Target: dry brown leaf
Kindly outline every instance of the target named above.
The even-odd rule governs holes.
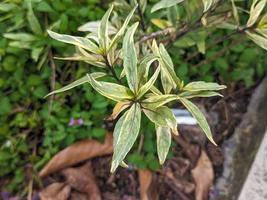
[[[112,115],[109,116],[107,120],[112,120],[116,119],[118,115],[130,105],[129,102],[118,102],[115,106],[113,110]]]
[[[74,190],[75,191],[72,191],[70,196],[70,200],[88,200],[88,195],[83,193],[78,192]]]
[[[174,173],[168,172],[166,174],[166,178],[170,180],[172,183],[172,185],[182,192],[188,194],[192,193],[195,189],[195,185],[194,184],[189,182],[185,179],[180,177],[181,178],[177,178],[172,174]],[[167,179],[166,181],[168,181]]]
[[[106,137],[104,143],[100,143],[99,141],[95,140],[83,140],[72,145],[61,151],[57,153],[41,171],[39,174],[40,177],[44,177],[48,175],[57,171],[73,165],[85,160],[92,158],[111,154],[113,150],[112,147],[112,136],[109,132]]]
[[[139,169],[138,171],[140,187],[140,199],[143,200],[157,200],[158,198],[158,194],[155,187],[155,182],[153,180],[153,175],[151,171],[146,169]]]
[[[68,199],[70,194],[71,188],[70,186],[64,183],[54,183],[48,186],[43,190],[39,193],[39,196],[41,200],[66,200]]]
[[[213,169],[212,164],[209,158],[204,150],[203,151],[202,149],[201,154],[197,162],[196,166],[191,172],[193,177],[196,184],[195,199],[198,200],[207,200],[208,198],[208,194],[209,190],[213,183],[214,177],[214,173]]]
[[[66,178],[66,182],[74,189],[82,193],[88,194],[87,195],[89,200],[101,200],[101,195],[98,187],[96,181],[92,168],[91,163],[87,162],[87,163],[80,167],[72,168],[68,168],[64,170],[61,172],[64,176]]]

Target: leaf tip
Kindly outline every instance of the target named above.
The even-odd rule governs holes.
[[[118,163],[116,161],[112,161],[110,172],[113,173],[114,173],[118,166]]]

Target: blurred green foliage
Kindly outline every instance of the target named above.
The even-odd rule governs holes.
[[[55,96],[56,100],[50,105],[50,99],[42,99],[51,89],[51,79],[53,72],[51,65],[55,62],[56,70],[55,75],[60,74],[56,79],[55,87],[59,88],[81,77],[86,73],[91,70],[87,64],[75,62],[65,62],[56,60],[52,61],[52,57],[57,55],[61,57],[70,55],[75,51],[72,46],[52,40],[47,36],[46,29],[53,27],[56,32],[77,35],[77,28],[86,22],[100,19],[108,5],[104,1],[94,0],[32,0],[30,5],[28,0],[5,0],[0,3],[0,34],[4,36],[0,38],[0,177],[9,177],[10,181],[7,189],[11,191],[23,190],[25,186],[25,168],[26,164],[32,164],[35,170],[39,170],[52,156],[60,150],[81,139],[88,138],[103,139],[105,132],[102,120],[110,113],[113,103],[95,92],[86,85],[71,91]],[[224,41],[223,43],[208,49],[205,55],[199,54],[186,62],[184,58],[194,52],[197,47],[183,48],[182,42],[174,44],[170,49],[177,73],[185,82],[195,79],[209,81],[219,80],[227,84],[242,81],[247,86],[251,86],[256,79],[263,76],[267,68],[267,60],[262,49],[249,42],[241,43],[230,49],[222,56],[207,64],[192,67],[200,62],[213,56],[221,49],[229,45],[229,41]],[[128,156],[128,161],[140,168],[149,168],[156,171],[160,166],[156,157],[156,145],[154,129],[149,122],[141,122],[146,126],[144,136],[142,151],[141,155],[134,151]],[[69,121],[73,119],[81,119],[85,122],[81,125],[68,126]],[[218,37],[225,35],[227,31],[218,31]],[[154,17],[149,12],[145,14],[148,20]]]

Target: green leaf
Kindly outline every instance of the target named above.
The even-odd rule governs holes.
[[[74,45],[78,47],[80,47],[89,51],[93,53],[98,54],[99,53],[99,49],[97,45],[95,44],[90,40],[86,38],[75,36],[67,35],[63,34],[59,34],[55,32],[48,30],[47,29],[48,34],[54,39],[62,42]]]
[[[16,5],[12,3],[0,3],[0,11],[3,12],[8,12],[16,7]]]
[[[163,164],[165,161],[171,145],[171,133],[170,128],[158,126],[156,127],[157,143],[157,148],[158,156],[160,164]]]
[[[220,85],[216,83],[200,81],[195,81],[197,82],[192,82],[186,85],[183,89],[183,90],[193,92],[197,91],[214,90],[221,90],[226,88],[226,86],[224,85]]]
[[[7,33],[3,34],[4,37],[12,40],[16,40],[20,41],[29,42],[36,41],[37,39],[37,37],[35,35],[27,33]]]
[[[132,147],[138,136],[140,127],[141,119],[141,111],[140,104],[136,103],[131,106],[131,107],[119,120],[116,125],[114,131],[114,138],[113,145],[114,151],[112,159],[111,170],[112,174],[114,172],[119,165],[124,159]]]
[[[33,11],[32,6],[30,0],[28,3],[28,6],[27,19],[31,29],[34,33],[38,35],[42,35],[43,33],[42,29],[41,28],[40,24]]]
[[[202,112],[198,109],[198,107],[188,100],[184,98],[180,98],[180,100],[182,103],[192,115],[197,121],[199,125],[202,129],[206,135],[209,140],[215,145],[217,146],[217,145],[214,140],[209,126],[207,121],[205,117]]]
[[[89,74],[88,75],[87,73],[88,81],[96,91],[100,93],[102,95],[108,98],[118,102],[127,100],[132,99],[133,99],[133,94],[131,90],[124,86],[113,83],[106,82],[102,81],[97,81]]]
[[[57,90],[51,92],[45,96],[45,98],[53,94],[55,94],[59,93],[64,92],[78,86],[88,82],[88,78],[87,75],[83,77],[63,87]],[[96,73],[91,73],[91,76],[95,79],[105,76],[107,74],[100,72],[94,72]]]
[[[167,10],[167,18],[172,24],[172,25],[176,27],[177,26],[177,22],[180,18],[179,12],[178,11],[177,6],[171,6],[173,7],[169,7]]]
[[[109,51],[120,39],[123,35],[133,15],[135,11],[138,6],[137,4],[131,11],[125,20],[121,28],[120,29],[113,38],[110,43],[109,47],[107,51],[109,52]]]
[[[135,32],[138,25],[138,21],[137,23],[133,24],[127,31],[124,37],[123,42],[123,48],[122,46],[123,54],[123,65],[125,72],[128,84],[130,89],[136,94],[138,89],[138,85],[137,68],[137,56],[136,49],[135,49],[133,36]]]
[[[247,31],[246,32],[246,33],[251,40],[259,46],[264,49],[267,50],[267,38],[265,38],[257,34]]]
[[[156,11],[161,9],[168,8],[175,5],[180,3],[184,1],[185,0],[161,0],[161,1],[157,3],[152,7],[151,11],[152,13]]]
[[[151,96],[146,99],[142,101],[142,105],[152,107],[159,107],[166,104],[167,103],[168,103],[175,100],[179,99],[180,98],[176,95],[171,95],[172,94],[168,95],[155,95]]]
[[[160,71],[160,67],[159,66],[153,75],[147,83],[142,86],[139,90],[137,95],[137,99],[141,97],[149,90],[150,90],[150,89],[153,85],[157,79],[158,75]]]
[[[100,48],[102,49],[104,54],[108,53],[107,52],[107,51],[109,44],[109,38],[108,34],[109,20],[108,22],[111,13],[113,9],[113,5],[111,5],[111,6],[105,14],[101,20],[100,27],[98,31],[98,33]]]
[[[255,24],[255,23],[260,15],[265,6],[266,2],[266,0],[254,0],[251,6],[250,12],[250,16],[247,22],[247,26],[250,27],[254,24]]]
[[[175,134],[178,134],[177,127],[177,122],[175,117],[173,113],[169,108],[165,106],[157,107],[158,108],[151,107],[147,106],[149,107],[144,107],[143,112],[144,110],[145,115],[154,123],[159,126],[168,127],[172,129]]]

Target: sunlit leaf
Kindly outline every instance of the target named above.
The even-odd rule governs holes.
[[[175,95],[169,94],[171,95],[155,95],[151,96],[146,99],[142,101],[142,104],[152,107],[159,107],[168,103],[175,100],[179,99],[180,98],[176,95]]]
[[[130,89],[135,93],[137,93],[138,87],[137,67],[137,56],[136,49],[135,49],[133,36],[135,32],[138,25],[138,21],[137,23],[133,24],[127,31],[124,37],[123,42],[123,48],[122,46],[123,52],[123,65],[125,72],[128,84]]]
[[[108,50],[109,42],[108,30],[109,24],[109,20],[108,22],[111,13],[113,9],[113,5],[111,5],[111,6],[105,14],[101,20],[100,27],[98,32],[99,42],[100,46],[103,51],[104,54],[106,54],[107,48]]]
[[[258,34],[257,34],[247,31],[246,33],[250,39],[254,42],[259,46],[266,50],[267,50],[267,38],[265,38],[262,36]]]
[[[78,86],[88,82],[88,78],[87,75],[83,77],[63,87],[57,90],[51,92],[44,97],[50,96],[50,95],[59,93],[64,92]],[[91,73],[91,76],[95,79],[105,76],[107,74],[100,72],[94,72],[96,73]]]
[[[93,22],[89,22],[83,25],[78,28],[78,31],[88,32],[95,33],[93,34],[97,35],[99,30],[101,21],[91,21]],[[117,29],[113,26],[110,23],[108,26],[108,33],[109,35],[113,35],[117,33]]]
[[[120,29],[112,39],[109,46],[108,51],[120,40],[124,33],[134,13],[137,7],[137,5],[136,5],[129,14],[125,20],[121,28]]]
[[[163,164],[165,162],[167,155],[168,154],[171,143],[171,133],[170,128],[166,127],[156,126],[157,144],[157,150],[160,164]]]
[[[209,97],[218,96],[223,97],[220,93],[212,91],[203,91],[195,92],[185,91],[187,92],[183,92],[177,95],[180,97],[182,97],[187,99],[199,97]]]
[[[208,11],[212,5],[213,4],[213,0],[202,0],[204,7],[203,13],[204,11],[204,13]]]
[[[113,158],[112,156],[111,172],[113,173],[119,165],[124,159],[132,147],[137,138],[139,132],[141,120],[141,109],[139,104],[135,102],[128,111],[124,113],[124,115],[120,118],[115,127],[113,135],[114,135],[113,147],[114,149]]]
[[[196,105],[195,105],[190,101],[184,98],[180,98],[180,100],[182,103],[192,115],[197,121],[199,125],[202,129],[206,135],[209,140],[215,145],[217,146],[213,138],[210,128],[206,119],[202,112],[200,111]]]
[[[180,3],[184,1],[185,0],[161,0],[161,1],[157,3],[152,7],[151,12],[154,12],[161,9],[168,8],[175,5]]]
[[[221,90],[226,88],[226,86],[224,85],[220,85],[216,83],[200,81],[195,81],[197,82],[192,82],[188,84],[184,87],[183,86],[183,90],[188,91],[192,91],[190,92],[197,91],[214,90]]]
[[[247,22],[247,26],[250,27],[256,22],[261,13],[265,6],[266,2],[266,0],[254,0],[251,6],[250,12],[250,16]]]
[[[99,53],[99,49],[98,46],[88,39],[86,38],[75,36],[67,35],[63,34],[59,34],[55,32],[48,30],[48,33],[52,38],[62,42],[74,45],[80,47],[89,51],[93,53],[98,54]]]
[[[131,90],[124,86],[113,83],[101,81],[97,81],[89,74],[87,74],[88,80],[88,81],[92,86],[95,90],[104,96],[118,102],[131,99],[133,98],[133,94],[131,91]]]

